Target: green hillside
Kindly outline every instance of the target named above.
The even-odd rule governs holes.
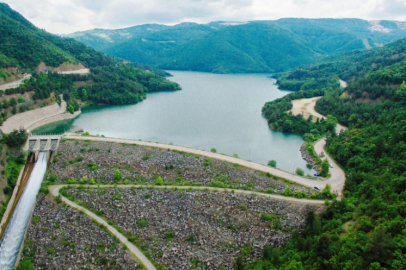
[[[406,61],[403,57],[405,39],[381,48],[377,48],[366,53],[354,53],[336,57],[333,65],[318,63],[318,67],[331,77],[336,70],[341,77],[348,73],[350,83],[346,89],[336,87],[295,92],[275,101],[265,104],[263,111],[272,127],[280,130],[302,134],[306,140],[311,142],[320,132],[327,132],[326,149],[346,171],[346,181],[344,189],[344,197],[339,201],[330,202],[320,217],[310,212],[306,220],[306,227],[301,232],[295,231],[287,244],[280,248],[274,247],[264,248],[262,260],[245,265],[243,258],[237,260],[235,269],[406,269],[406,237],[405,233],[406,215],[406,85]],[[291,100],[323,95],[316,105],[316,111],[329,116],[327,121],[312,122],[304,119],[302,115],[294,116],[285,112],[292,107]],[[328,130],[329,119],[335,119],[347,126],[348,130],[336,135],[334,129]],[[318,74],[312,66],[291,72],[290,74]],[[315,76],[316,82],[321,80]]]
[[[339,78],[348,82],[354,82],[364,77],[371,72],[378,71],[386,67],[406,60],[406,39],[401,39],[384,46],[373,50],[348,52],[343,54],[326,58],[308,66],[298,68],[294,70],[279,74],[274,77],[278,80],[279,87],[283,89],[300,90],[328,87],[336,85]],[[400,83],[398,79],[397,83]]]
[[[153,25],[142,25],[124,29],[112,30],[106,30],[98,29],[74,33],[69,36],[112,55],[133,61],[147,64],[158,68],[228,73],[243,72],[269,72],[286,70],[321,59],[325,56],[333,55],[338,53],[376,47],[396,40],[406,36],[406,30],[403,23],[385,21],[373,22],[357,19],[300,19],[292,18],[273,21],[256,21],[245,23],[212,22],[208,24],[184,23],[175,26]],[[382,28],[372,28],[378,24]]]
[[[56,36],[37,28],[6,4],[0,2],[0,68],[17,67],[20,73],[27,72],[33,75],[27,82],[15,89],[6,90],[6,94],[23,93],[34,90],[34,99],[48,99],[52,93],[58,95],[63,93],[65,98],[75,110],[80,109],[78,100],[109,104],[124,104],[135,103],[145,99],[147,92],[154,91],[176,90],[181,89],[179,85],[164,79],[165,72],[153,69],[143,65],[135,64],[124,64],[122,60],[116,59],[83,44],[73,39]],[[34,71],[40,62],[44,62],[47,66],[56,67],[64,63],[81,63],[86,67],[90,68],[91,73],[87,75],[62,75],[54,73],[44,74],[38,74]],[[0,123],[7,118],[7,113],[1,113]],[[0,69],[0,77],[8,73]],[[10,105],[5,103],[2,109],[7,109]],[[29,110],[21,105],[20,111]],[[17,108],[13,108],[13,113],[17,113]]]

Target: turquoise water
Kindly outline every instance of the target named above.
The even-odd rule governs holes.
[[[170,71],[175,76],[168,78],[182,85],[183,91],[152,93],[147,95],[147,99],[139,104],[120,106],[99,106],[84,108],[82,114],[76,119],[46,126],[36,130],[35,134],[50,133],[61,133],[65,131],[80,128],[93,134],[102,134],[109,137],[115,137],[173,144],[207,150],[215,147],[218,153],[223,153],[229,155],[237,154],[241,158],[265,164],[272,159],[277,160],[277,167],[287,171],[293,172],[295,167],[299,167],[310,173],[301,157],[299,149],[303,141],[300,136],[275,132],[269,129],[266,119],[261,115],[261,109],[265,102],[274,100],[290,92],[278,90],[274,80],[263,74],[239,74],[229,75],[193,72]]]

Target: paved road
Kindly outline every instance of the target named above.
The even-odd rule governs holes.
[[[148,270],[156,270],[155,266],[151,263],[147,257],[135,246],[130,242],[129,242],[127,238],[110,225],[103,219],[98,216],[92,212],[83,207],[82,207],[75,203],[62,196],[61,197],[62,201],[71,207],[79,211],[83,212],[92,219],[98,223],[104,225],[112,234],[118,238],[120,242],[126,246],[130,252],[134,254],[140,262],[142,262]],[[59,190],[65,185],[59,185],[55,186],[50,186],[49,189],[50,193],[55,197],[59,195]]]
[[[157,143],[130,140],[126,139],[112,138],[104,137],[106,138],[99,137],[83,136],[73,133],[66,133],[63,137],[67,139],[88,140],[106,142],[110,142],[130,144],[141,145],[151,147],[181,151],[189,153],[195,154],[236,164],[252,169],[272,174],[272,175],[292,181],[311,188],[318,186],[322,190],[325,186],[331,182],[329,181],[336,182],[329,179],[323,181],[319,180],[314,180],[298,176],[291,173],[253,162],[216,153],[180,146]],[[342,181],[346,181],[343,178]]]
[[[21,83],[22,85],[23,80],[28,79],[31,77],[31,74],[25,74],[23,78],[19,80],[9,83],[8,84],[0,85],[0,90],[4,90],[2,91],[13,88],[17,88]]]

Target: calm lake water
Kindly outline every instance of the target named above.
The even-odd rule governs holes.
[[[261,109],[264,103],[286,95],[289,91],[281,91],[273,84],[275,80],[271,79],[266,75],[253,74],[223,75],[206,73],[171,71],[174,76],[168,79],[179,83],[184,90],[172,92],[164,92],[148,94],[147,99],[140,103],[134,105],[116,106],[99,106],[84,108],[81,115],[76,119],[48,125],[34,131],[35,134],[52,133],[61,133],[65,130],[81,128],[93,134],[102,134],[109,137],[124,138],[155,142],[168,143],[200,149],[209,150],[216,147],[218,153],[223,153],[229,155],[237,154],[240,158],[265,164],[272,159],[277,160],[277,167],[286,171],[293,172],[295,167],[299,167],[309,174],[313,171],[306,169],[306,163],[301,157],[299,149],[303,141],[300,136],[284,134],[270,130],[265,119],[261,114]]]

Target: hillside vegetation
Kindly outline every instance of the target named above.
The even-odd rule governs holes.
[[[382,80],[378,83],[385,84],[389,84],[393,83],[400,84],[402,81],[402,74],[398,73],[396,69],[392,69],[395,73],[388,74],[384,68],[396,64],[400,67],[406,58],[406,39],[402,38],[383,47],[372,50],[348,52],[343,54],[326,58],[308,66],[301,67],[294,70],[279,74],[274,77],[278,80],[279,87],[283,89],[300,90],[329,87],[334,87],[338,85],[339,78],[350,83],[358,81],[366,76],[375,76],[374,83],[379,78]]]
[[[175,90],[181,89],[179,85],[169,81],[162,77],[166,72],[151,69],[147,66],[136,64],[126,64],[121,60],[109,56],[70,38],[63,38],[49,33],[36,27],[19,14],[4,3],[0,3],[0,68],[17,67],[20,73],[25,72],[30,72],[34,75],[22,85],[16,89],[6,90],[6,95],[18,93],[22,94],[28,91],[34,91],[33,99],[48,99],[53,92],[59,99],[59,94],[63,94],[65,99],[68,103],[68,107],[71,112],[79,109],[79,99],[84,102],[89,101],[96,103],[113,104],[125,104],[136,103],[146,98],[146,93],[154,91]],[[50,72],[46,74],[37,74],[34,70],[43,61],[46,66],[57,67],[64,63],[81,63],[86,67],[90,68],[91,73],[87,75],[62,75]],[[7,114],[2,114],[2,120],[7,119]],[[9,102],[3,106],[3,110],[9,106]],[[1,74],[9,75],[4,70]],[[12,112],[17,113],[16,108]]]
[[[406,237],[404,229],[406,222],[406,119],[406,78],[405,61],[401,59],[405,39],[380,48],[375,49],[362,55],[355,53],[350,57],[347,53],[337,64],[339,75],[352,74],[348,88],[325,88],[320,90],[300,91],[274,102],[266,104],[263,110],[270,123],[281,121],[289,121],[288,116],[297,119],[297,133],[303,134],[317,131],[300,115],[295,117],[283,112],[292,105],[289,100],[320,95],[325,95],[317,102],[316,110],[323,114],[329,114],[348,126],[348,130],[336,135],[332,131],[327,140],[326,150],[341,164],[347,174],[342,201],[333,201],[320,217],[309,212],[305,230],[294,234],[291,240],[281,248],[270,247],[264,249],[262,259],[245,266],[243,257],[236,261],[236,269],[406,269]],[[312,67],[301,69],[303,73],[314,73],[316,83],[322,79]],[[376,67],[365,65],[364,70],[355,68],[366,63],[376,63]],[[334,75],[333,68],[327,74]],[[272,110],[281,112],[275,115]],[[395,54],[400,57],[391,57]]]
[[[357,19],[295,19],[291,18],[272,21],[256,21],[245,23],[214,22],[207,24],[185,23],[173,26],[152,24],[136,26],[124,29],[110,30],[97,29],[74,33],[68,36],[115,56],[165,69],[190,70],[220,73],[269,72],[282,71],[313,62],[326,56],[348,51],[372,48],[379,46],[406,36],[406,30],[403,23],[384,21],[377,22],[381,29],[374,28],[376,23]]]

